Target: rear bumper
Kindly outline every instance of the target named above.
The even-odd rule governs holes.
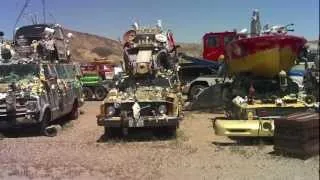
[[[212,120],[214,130],[216,135],[220,136],[239,137],[272,137],[274,134],[274,120],[228,120],[221,118],[217,118]]]
[[[134,119],[129,117],[124,119],[119,117],[97,117],[97,123],[99,126],[110,127],[120,127],[127,128],[152,127],[173,127],[171,126],[177,127],[179,126],[180,118],[178,117],[165,117],[167,118],[161,117],[142,117],[138,120],[134,120]]]

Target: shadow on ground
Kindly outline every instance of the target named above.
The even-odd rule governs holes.
[[[38,124],[27,124],[25,125],[21,125],[19,126],[6,129],[0,131],[0,139],[3,138],[18,138],[33,137],[44,136],[40,131],[40,125]],[[54,125],[58,125],[62,128],[69,126],[70,126],[71,122],[72,122],[70,119],[66,118],[60,118],[50,123],[49,126]]]
[[[139,142],[164,141],[171,140],[176,138],[176,133],[171,133],[173,132],[168,133],[149,129],[129,129],[128,131],[128,135],[124,136],[123,135],[119,135],[113,136],[111,137],[106,134],[101,135],[97,142],[101,143],[110,142],[116,143],[123,142]]]
[[[302,160],[306,160],[316,158],[318,157],[319,160],[319,154],[302,154],[292,153],[276,150],[273,151],[268,153],[270,155],[274,157],[278,157],[291,158]]]
[[[253,137],[255,138],[247,137],[228,137],[234,142],[219,142],[215,141],[211,143],[218,146],[233,146],[237,145],[242,146],[247,146],[264,145],[272,145],[273,143],[273,139],[271,138],[259,138]]]

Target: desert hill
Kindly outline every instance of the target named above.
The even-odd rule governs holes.
[[[75,61],[82,62],[92,61],[95,59],[106,58],[113,61],[118,62],[122,60],[122,50],[120,42],[109,38],[91,34],[67,29],[65,29],[65,33],[71,32],[74,36],[71,42],[71,49],[73,58]],[[184,52],[191,56],[201,56],[201,45],[194,43],[178,43],[181,47],[178,51]]]
[[[92,61],[95,59],[105,58],[119,63],[122,59],[122,48],[120,42],[109,38],[91,34],[76,31],[67,29],[65,29],[65,33],[71,32],[74,36],[71,43],[72,47],[71,48],[74,61],[83,62]],[[198,57],[202,57],[202,45],[195,43],[178,43],[182,47],[177,51],[183,52],[190,56]],[[318,44],[318,40],[314,40],[307,43],[314,48],[317,48]]]

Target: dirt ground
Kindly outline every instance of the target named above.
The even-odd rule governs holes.
[[[98,112],[99,102],[87,102],[83,108],[85,112],[78,120],[65,124],[58,136],[50,138],[37,136],[30,132],[17,131],[4,134],[0,141],[0,179],[167,179],[171,180],[218,179],[276,179],[305,180],[319,179],[319,156],[304,160],[273,155],[272,146],[266,142],[255,144],[236,144],[227,138],[215,136],[209,118],[213,117],[213,113],[186,112],[185,117],[175,138],[154,138],[150,132],[142,133],[135,132],[126,139],[118,140],[102,141],[103,128],[97,126],[95,116]]]

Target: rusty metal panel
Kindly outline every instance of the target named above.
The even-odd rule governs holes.
[[[274,150],[287,153],[291,153],[300,156],[310,156],[314,155],[319,154],[319,116],[318,112],[306,112],[302,113],[296,113],[289,116],[285,118],[274,121],[275,126],[274,137]]]

